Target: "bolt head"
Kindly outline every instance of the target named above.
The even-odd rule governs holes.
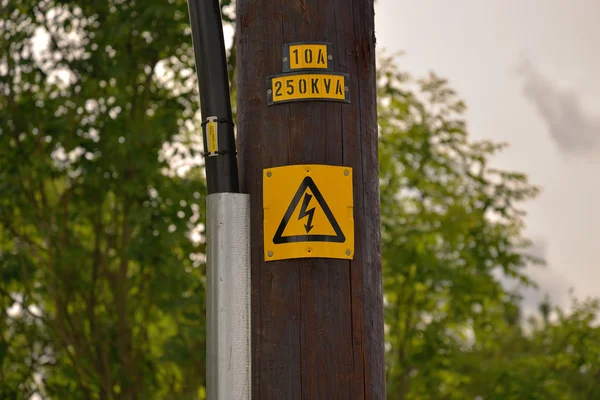
[[[272,94],[272,90],[270,89],[268,89],[267,93],[270,94]]]
[[[287,62],[288,60],[287,56],[286,58],[285,56],[283,59],[284,62]]]
[[[328,58],[328,60],[332,60],[333,59],[332,55],[329,55]]]
[[[350,257],[351,253],[350,249],[347,249],[345,253],[348,257],[349,255]]]
[[[271,251],[269,251],[268,254],[269,257],[272,257],[273,256],[273,252]]]
[[[349,170],[344,170],[344,174],[345,176],[349,176]]]
[[[267,172],[267,177],[271,177],[272,175],[272,173],[271,172]]]

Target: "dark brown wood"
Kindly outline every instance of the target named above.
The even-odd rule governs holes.
[[[373,0],[237,0],[238,110],[238,149],[242,192],[251,194],[252,220],[252,303],[253,399],[385,399],[385,379],[378,178],[374,16]],[[262,174],[264,168],[309,163],[352,166],[354,178],[355,257],[353,261],[322,259],[291,260],[264,262],[263,243]],[[300,102],[267,107],[266,76],[282,72],[282,44],[307,40],[328,41],[333,43],[335,71],[349,73],[351,104],[319,102]]]

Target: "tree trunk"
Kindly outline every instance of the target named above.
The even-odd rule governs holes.
[[[242,192],[251,194],[252,220],[252,351],[253,399],[385,399],[385,380],[378,172],[374,16],[374,0],[286,0],[274,1],[238,0],[236,33],[238,65],[238,147]],[[263,169],[296,164],[323,164],[352,167],[353,185],[355,250],[353,260],[310,258],[265,262],[263,243]],[[267,106],[267,76],[282,73],[282,44],[301,41],[332,42],[333,71],[349,74],[348,85],[350,103],[311,101]]]

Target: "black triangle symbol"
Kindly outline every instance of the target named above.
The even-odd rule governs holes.
[[[280,244],[298,242],[326,242],[343,243],[346,239],[333,214],[311,177],[305,177],[290,204],[273,238],[273,244]],[[313,195],[324,212],[336,235],[320,235],[312,234],[288,236],[283,237],[283,233],[297,206],[305,193],[306,189],[310,189]]]

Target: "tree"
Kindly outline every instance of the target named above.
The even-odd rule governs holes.
[[[0,398],[26,398],[35,393],[47,398],[100,399],[197,398],[204,381],[204,319],[202,246],[188,239],[203,211],[204,184],[199,169],[184,165],[199,156],[192,145],[199,128],[193,122],[198,108],[186,1],[106,1],[24,0],[2,2],[0,57],[0,225],[0,309],[14,308],[0,317]]]
[[[508,292],[503,283],[507,278],[516,279],[526,286],[533,284],[524,273],[525,265],[543,262],[526,254],[531,242],[522,236],[524,212],[519,208],[520,203],[536,195],[539,189],[528,183],[525,174],[490,169],[488,159],[505,146],[487,141],[470,142],[463,115],[465,106],[443,79],[432,74],[425,79],[415,80],[395,68],[391,58],[382,58],[379,69],[380,177],[382,184],[382,227],[386,313],[388,391],[396,399],[437,399],[576,398],[597,393],[600,388],[598,379],[590,372],[598,370],[596,360],[598,329],[592,326],[593,317],[598,314],[597,303],[586,304],[570,315],[560,312],[559,323],[533,327],[533,332],[525,332],[519,304],[519,294]],[[541,314],[548,317],[549,305],[542,305]],[[589,343],[590,355],[582,351],[583,343]],[[571,382],[558,382],[568,374]]]
[[[496,326],[481,334],[474,346],[454,361],[454,367],[471,377],[471,382],[465,390],[471,399],[477,396],[487,399],[530,398],[555,400],[578,399],[584,400],[597,398],[600,394],[600,329],[593,323],[600,311],[598,300],[588,300],[583,302],[573,299],[573,310],[567,314],[559,308],[543,302],[539,307],[549,309],[549,318],[543,319],[543,312],[520,324]]]

